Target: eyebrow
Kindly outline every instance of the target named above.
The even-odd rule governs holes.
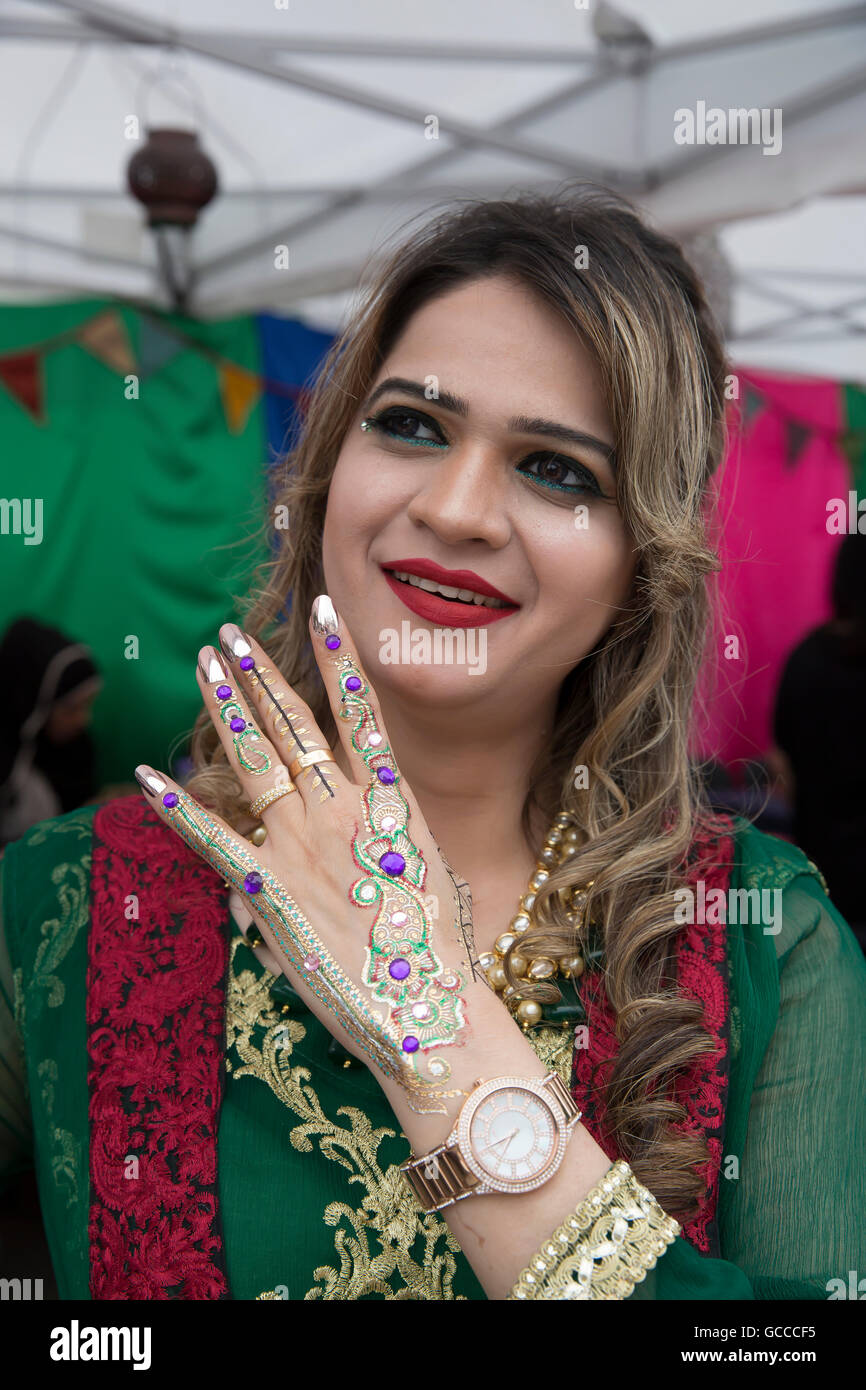
[[[614,472],[616,468],[616,453],[614,447],[588,432],[576,430],[554,421],[539,417],[516,415],[507,422],[508,432],[545,435],[580,448],[590,448],[602,456]],[[408,379],[391,377],[376,386],[363,407],[366,413],[380,397],[389,391],[398,391],[421,400],[429,405],[431,398],[426,395],[425,385]],[[446,410],[464,418],[469,416],[470,409],[468,401],[447,391],[439,391],[433,401]]]

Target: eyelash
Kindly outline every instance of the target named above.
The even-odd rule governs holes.
[[[567,495],[574,495],[580,492],[586,492],[599,497],[605,497],[596,479],[587,467],[552,451],[538,451],[524,460],[524,466],[528,463],[538,463],[554,459],[561,463],[581,481],[576,484],[553,483],[534,474],[523,474],[537,485]],[[374,416],[368,417],[363,423],[382,435],[413,447],[422,446],[439,449],[448,447],[447,441],[428,439],[413,439],[389,427],[389,423],[402,417],[436,430],[441,429],[435,421],[416,411],[402,407],[391,407]]]

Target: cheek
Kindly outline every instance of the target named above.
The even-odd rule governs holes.
[[[590,507],[585,525],[574,525],[574,519],[569,517],[569,525],[547,533],[544,544],[540,546],[535,567],[539,586],[539,605],[544,615],[554,622],[566,622],[579,634],[599,637],[617,616],[619,607],[626,602],[631,592],[635,565],[632,542],[618,513],[594,514]]]
[[[331,584],[339,577],[348,577],[359,562],[363,561],[365,550],[365,538],[372,534],[376,525],[374,490],[363,484],[369,481],[350,447],[340,454],[329,488],[322,545],[324,568]]]
[[[387,466],[371,468],[368,456],[360,457],[350,444],[340,455],[330,484],[322,540],[322,561],[326,588],[338,611],[344,615],[365,665],[371,662],[378,631],[374,609],[370,608],[371,588],[375,583],[370,564],[370,548],[406,502],[399,489],[399,479],[390,474]]]
[[[341,452],[330,484],[323,535],[323,557],[327,573],[358,574],[367,563],[370,546],[395,517],[403,513],[412,496],[411,474],[396,461],[383,457],[372,466],[368,450],[359,451],[350,443]]]

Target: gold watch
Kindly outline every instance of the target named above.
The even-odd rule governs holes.
[[[546,1182],[560,1166],[569,1136],[581,1115],[567,1087],[554,1071],[541,1080],[506,1076],[478,1082],[459,1112],[453,1129],[444,1143],[427,1154],[407,1160],[401,1167],[425,1212],[438,1211],[470,1195],[529,1192]]]

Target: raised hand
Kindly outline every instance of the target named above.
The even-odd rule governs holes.
[[[342,1045],[406,1089],[409,1106],[422,1113],[444,1112],[441,1098],[465,1093],[446,1089],[452,1067],[447,1055],[464,1044],[469,1034],[470,993],[486,987],[473,983],[465,907],[459,912],[451,873],[441,857],[413,795],[399,773],[375,697],[350,638],[326,596],[314,603],[310,636],[341,737],[342,771],[311,714],[257,643],[231,624],[219,631],[227,666],[213,647],[203,649],[198,662],[199,686],[232,768],[269,833],[263,845],[255,846],[162,774],[142,765],[136,771],[137,778],[165,822],[240,892],[261,927],[263,936],[295,987]],[[443,906],[439,926],[427,908],[431,898]]]

